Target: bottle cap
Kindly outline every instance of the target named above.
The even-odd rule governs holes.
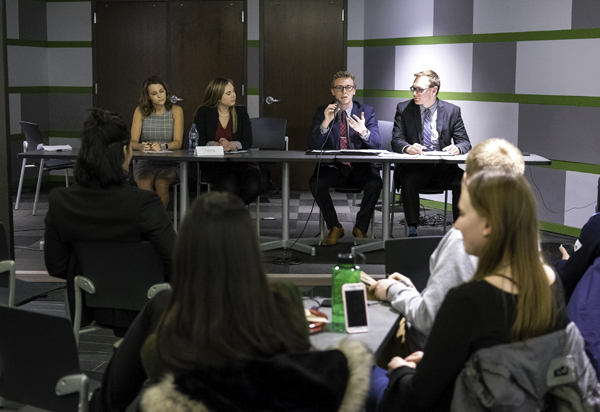
[[[343,264],[354,264],[354,256],[351,254],[343,253],[339,253],[337,259],[338,257],[338,263]]]

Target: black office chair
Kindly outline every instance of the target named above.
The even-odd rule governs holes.
[[[26,168],[35,167],[39,168],[37,184],[32,215],[36,215],[40,189],[41,187],[42,175],[43,171],[61,170],[65,171],[66,186],[69,187],[69,181],[68,170],[73,168],[74,163],[70,160],[62,160],[56,159],[46,160],[42,159],[38,162],[28,165],[25,157],[22,162],[21,172],[19,182],[17,196],[15,204],[15,210],[18,210],[22,191],[22,187]],[[26,140],[23,143],[23,152],[36,151],[38,146],[43,143],[41,132],[38,125],[30,122],[20,121],[21,127]]]
[[[425,237],[403,238],[389,240],[385,242],[385,270],[387,275],[398,272],[410,278],[416,288],[420,293],[425,287],[430,275],[429,266],[430,256],[436,248],[443,237],[441,236],[423,236]]]
[[[287,120],[282,118],[266,117],[251,118],[251,122],[253,141],[252,148],[263,150],[288,150],[288,138],[286,135],[286,130]],[[256,232],[260,237],[260,195],[256,200]],[[269,175],[269,170],[271,163],[266,163],[262,162],[258,164],[264,177]]]
[[[0,395],[6,399],[45,410],[57,412],[86,412],[88,408],[88,398],[90,391],[90,385],[98,387],[97,383],[90,381],[86,375],[81,372],[77,350],[70,323],[66,318],[4,306],[0,306]]]
[[[82,275],[75,277],[74,285],[75,289],[75,314],[73,324],[73,332],[78,346],[80,333],[85,333],[97,330],[104,327],[96,324],[80,329],[83,306],[82,292],[86,292],[85,303],[88,308],[103,308],[136,311],[140,311],[146,302],[161,290],[169,289],[170,285],[166,283],[162,262],[153,246],[148,242],[73,242],[74,252],[81,267]]]

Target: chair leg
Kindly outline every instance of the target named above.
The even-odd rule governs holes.
[[[22,191],[22,188],[26,166],[26,159],[23,159],[22,165],[20,178],[19,180],[18,191],[15,206],[15,210],[18,210]]]
[[[41,159],[39,168],[38,179],[37,183],[36,190],[32,215],[36,216],[37,207],[41,185],[43,171],[44,165],[44,159]]]
[[[443,233],[445,236],[447,229],[447,213],[448,195],[448,190],[445,190],[445,195],[444,210],[443,229]]]
[[[66,186],[68,189],[69,185],[69,180],[68,169],[66,168],[64,169],[65,173]]]
[[[324,231],[325,233],[325,229],[324,218],[322,213],[320,210],[319,215],[319,223],[320,237],[321,241],[323,241],[325,236]]]

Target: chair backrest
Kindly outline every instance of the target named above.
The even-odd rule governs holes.
[[[27,151],[33,151],[37,149],[37,146],[43,142],[41,131],[38,125],[35,123],[20,121],[19,123],[24,134],[27,142]]]
[[[88,307],[108,308],[128,310],[140,310],[148,300],[147,294],[149,289],[154,285],[165,282],[165,276],[162,262],[153,246],[148,242],[73,242],[74,251],[82,270],[82,275],[87,278],[94,284],[95,294],[86,294],[85,301]]]
[[[252,148],[280,150],[287,150],[286,137],[286,129],[287,119],[268,117],[259,117],[257,118],[252,118],[251,123],[253,139]]]
[[[61,396],[56,395],[56,385],[64,376],[81,374],[77,350],[70,321],[66,318],[15,308],[0,306],[0,396],[21,403],[52,411],[78,411],[79,393]],[[82,391],[87,392],[87,383]]]
[[[395,239],[389,240],[385,242],[385,266],[386,274],[390,274],[398,272],[410,278],[417,290],[422,291],[425,287],[430,276],[429,267],[429,263],[430,257],[442,238],[442,236],[425,236],[423,237],[415,237]]]
[[[394,123],[390,121],[378,120],[379,131],[380,135],[381,143],[381,150],[387,150],[391,152],[393,151],[391,141],[392,143],[392,134]]]

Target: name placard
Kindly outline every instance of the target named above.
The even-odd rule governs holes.
[[[195,149],[195,155],[202,156],[224,156],[224,151],[222,146],[197,146]]]

